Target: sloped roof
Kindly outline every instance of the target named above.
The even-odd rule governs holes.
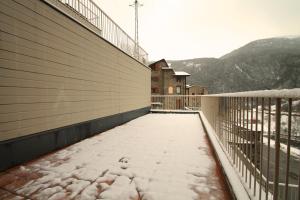
[[[175,71],[175,76],[189,76],[191,75],[183,71]]]
[[[189,76],[191,75],[183,71],[176,71],[171,67],[169,65],[166,61],[165,59],[160,59],[162,60],[159,60],[150,64],[149,67],[152,69],[155,64],[160,62],[164,62],[166,66],[167,67],[163,67],[160,69],[165,70],[172,70],[174,72],[174,76]]]
[[[161,60],[156,61],[150,64],[149,65],[150,69],[151,67],[151,66],[155,65],[157,63],[162,62],[166,63],[167,67],[168,65],[168,64],[165,59],[161,59]]]

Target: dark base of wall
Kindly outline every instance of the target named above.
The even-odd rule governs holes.
[[[27,136],[0,142],[0,171],[2,171],[27,161],[29,161],[42,155],[78,142],[84,139],[100,133],[109,129],[127,122],[150,112],[150,107],[146,107],[140,109],[93,120],[55,129],[42,132]]]

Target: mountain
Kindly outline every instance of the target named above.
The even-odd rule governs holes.
[[[257,40],[249,43],[244,46],[229,53],[219,58],[200,58],[185,60],[168,60],[167,62],[176,70],[181,70],[190,73],[191,75],[188,79],[188,84],[197,84],[207,86],[210,93],[234,92],[256,90],[274,89],[293,88],[300,87],[300,37],[289,37],[285,38],[273,38]]]

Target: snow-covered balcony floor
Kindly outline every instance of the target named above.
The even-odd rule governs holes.
[[[81,199],[150,200],[165,200],[214,199],[230,199],[228,191],[210,148],[198,115],[194,114],[149,114],[142,117],[66,148],[43,157],[37,160],[4,172],[0,175],[0,199],[19,197],[21,199]]]

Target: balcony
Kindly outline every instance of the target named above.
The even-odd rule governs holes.
[[[206,135],[197,114],[182,115],[178,114],[149,114],[113,129],[32,162],[9,170],[0,176],[0,198],[50,199],[129,199],[196,199],[207,199],[211,198],[220,199],[231,199],[219,165],[215,160]]]
[[[0,176],[0,198],[61,199],[69,198],[76,199],[206,199],[214,198],[219,199],[299,199],[299,165],[300,148],[299,137],[300,131],[299,89],[290,90],[248,92],[214,95],[192,96],[169,95],[165,96],[151,96],[153,112],[130,122],[36,160],[3,172]]]

